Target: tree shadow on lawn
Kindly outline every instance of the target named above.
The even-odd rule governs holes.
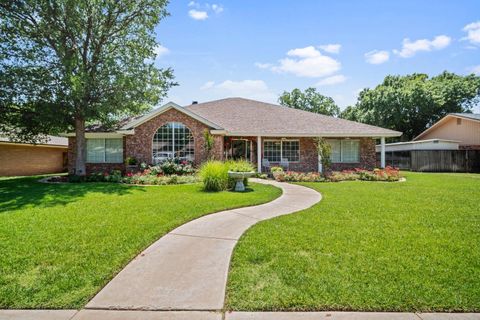
[[[58,205],[64,205],[79,200],[89,193],[98,193],[122,195],[129,194],[134,190],[145,191],[145,189],[140,187],[134,187],[113,183],[99,183],[93,182],[52,184],[54,183],[41,183],[37,181],[42,177],[37,176],[30,177],[0,180],[0,214],[12,212],[15,210],[21,209],[27,206],[52,207]]]

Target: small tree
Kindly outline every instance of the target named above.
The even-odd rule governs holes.
[[[85,175],[86,150],[85,125],[94,122],[112,124],[122,117],[143,113],[161,100],[173,84],[172,69],[159,69],[154,64],[155,48],[159,45],[155,39],[154,28],[166,15],[167,0],[139,0],[135,1],[87,0],[76,1],[72,0],[17,0],[0,2],[0,130],[20,140],[36,141],[41,135],[58,133],[74,129],[76,134],[76,175]]]
[[[204,149],[207,155],[207,159],[210,160],[214,159],[213,158],[212,152],[214,145],[214,137],[213,137],[208,129],[205,129],[203,133],[204,139]]]
[[[323,138],[316,138],[315,141],[317,149],[318,155],[320,158],[323,170],[327,170],[330,168],[331,162],[331,145]]]

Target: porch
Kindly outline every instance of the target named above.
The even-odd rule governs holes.
[[[247,160],[255,164],[258,172],[268,172],[272,166],[280,166],[292,171],[309,172],[322,171],[321,159],[319,159],[315,137],[298,137],[242,136],[224,136],[224,159],[242,159]],[[326,140],[332,145],[332,169],[337,170],[348,169],[358,167],[367,168],[371,169],[375,167],[376,158],[375,145],[375,139],[362,137],[358,138],[342,138],[330,137]],[[383,158],[382,167],[385,166],[384,155],[383,151]],[[385,139],[380,139],[383,143]]]

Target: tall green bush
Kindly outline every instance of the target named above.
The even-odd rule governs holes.
[[[204,186],[204,191],[221,191],[227,189],[228,185],[228,167],[223,162],[219,161],[207,161],[202,165],[200,169],[199,174]]]

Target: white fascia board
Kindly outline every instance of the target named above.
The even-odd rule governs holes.
[[[139,125],[173,108],[180,112],[181,112],[194,119],[206,125],[215,129],[223,129],[216,124],[184,108],[173,102],[169,102],[164,105],[156,109],[142,117],[138,119],[132,121],[123,126],[120,130],[126,130],[134,128]]]
[[[86,138],[123,138],[124,134],[116,132],[86,132],[85,135]],[[61,136],[71,137],[75,137],[77,135],[74,133],[68,133]]]
[[[398,132],[378,134],[366,133],[320,133],[316,134],[308,133],[268,133],[248,132],[242,133],[230,132],[226,131],[226,136],[251,136],[274,137],[369,137],[373,138],[388,137],[397,137],[402,135],[402,133]]]

